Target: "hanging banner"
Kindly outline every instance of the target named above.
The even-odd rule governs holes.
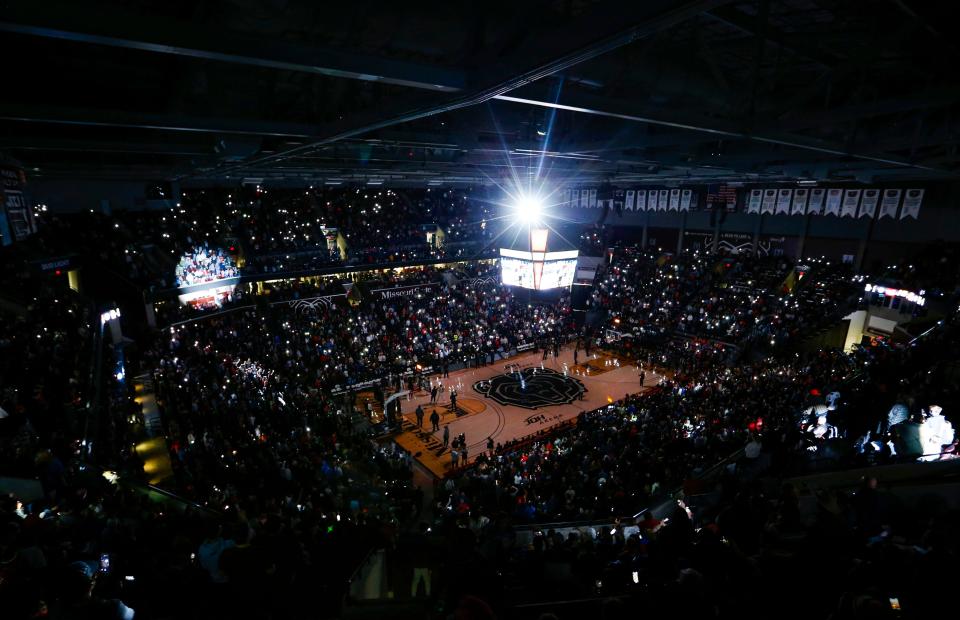
[[[14,241],[22,241],[37,231],[37,224],[24,192],[26,183],[25,172],[18,166],[12,163],[8,165],[0,165],[0,244],[9,245]]]
[[[738,197],[736,188],[725,184],[721,189],[721,197],[724,201],[728,212],[736,212]]]
[[[647,208],[647,190],[636,190],[636,211],[645,211]]]
[[[635,190],[627,190],[625,194],[625,200],[624,209],[628,211],[634,211],[635,201]]]
[[[32,212],[23,193],[17,190],[0,188],[0,209],[3,213],[9,226],[9,233],[13,239],[19,241],[25,239],[35,232],[37,228]],[[8,240],[4,238],[4,245]]]
[[[748,200],[747,211],[748,214],[760,214],[763,197],[763,190],[759,189],[752,189]]]
[[[691,207],[692,194],[693,194],[692,190],[688,189],[683,189],[681,193],[679,211],[690,211]]]
[[[799,188],[794,191],[791,214],[798,214],[803,215],[806,211],[806,207],[808,196],[808,189],[804,188]]]
[[[925,189],[909,189],[905,191],[900,217],[900,219],[904,219],[909,216],[917,220],[922,200],[925,192]]]
[[[340,385],[334,386],[330,391],[330,396],[339,396],[352,391],[358,391],[368,389],[372,387],[379,386],[383,380],[382,378],[377,378],[346,386]]]
[[[881,204],[879,219],[883,219],[885,217],[896,218],[897,212],[899,206],[902,190],[898,189],[888,189],[884,191]]]
[[[763,200],[761,208],[761,214],[774,214],[777,200],[777,190],[773,189],[764,190]]]
[[[498,278],[491,276],[458,279],[456,280],[456,284],[473,288],[486,285],[496,285],[500,282]]]
[[[780,189],[778,192],[776,208],[776,214],[788,214],[790,210],[792,195],[792,189]]]
[[[843,217],[855,217],[857,212],[862,192],[860,189],[849,189],[844,191],[844,196],[840,215]]]
[[[658,207],[658,211],[665,211],[668,209],[669,191],[665,189],[663,190],[659,190]]]
[[[880,194],[880,190],[876,189],[865,189],[863,193],[858,213],[858,217],[868,217],[872,219],[876,214],[876,208],[879,201]]]
[[[755,252],[759,256],[781,255],[793,251],[790,239],[782,236],[777,237],[764,235],[760,237],[755,247],[752,233],[721,232],[717,240],[719,245],[714,246],[713,232],[684,231],[684,247],[696,250],[706,250],[709,254],[718,249],[729,254],[735,254],[749,255]]]
[[[597,190],[593,189],[589,191],[589,208],[595,208],[603,205],[598,205],[597,196]]]
[[[589,204],[589,189],[582,189],[580,192],[580,196],[579,207],[582,208],[588,208]]]
[[[416,297],[428,292],[433,292],[439,287],[439,283],[428,283],[424,284],[419,284],[400,287],[376,289],[370,290],[370,295],[374,299],[383,301],[403,297]]]
[[[825,215],[834,215],[839,216],[841,205],[843,201],[843,189],[828,189],[827,193],[825,211]]]
[[[676,211],[679,209],[680,197],[681,193],[679,189],[670,189],[669,206],[669,211]]]
[[[654,211],[658,210],[658,190],[650,190],[647,194],[647,211]]]
[[[808,200],[807,213],[819,215],[822,213],[823,204],[826,192],[824,188],[812,188],[810,191]]]

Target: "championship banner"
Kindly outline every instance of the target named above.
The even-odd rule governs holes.
[[[822,213],[823,204],[826,192],[824,188],[812,188],[810,191],[808,200],[807,213],[819,215]]]
[[[679,189],[670,189],[669,206],[669,211],[678,211],[679,207],[681,193]]]
[[[826,198],[825,215],[834,215],[839,216],[841,205],[843,201],[843,189],[828,189]]]
[[[881,204],[879,219],[883,219],[885,217],[896,218],[897,212],[899,206],[902,190],[898,189],[888,189],[884,191]]]
[[[657,190],[650,190],[647,194],[647,211],[658,211],[658,196],[659,194]]]
[[[747,214],[758,214],[760,213],[763,197],[763,190],[759,189],[752,189],[749,198],[747,206]]]
[[[24,193],[26,178],[23,170],[18,167],[0,166],[0,231],[4,231],[0,238],[0,243],[7,246],[13,241],[21,241],[37,231],[37,225]]]
[[[922,200],[925,192],[925,189],[909,189],[905,191],[902,208],[900,216],[901,220],[909,216],[917,220]]]
[[[647,190],[637,190],[636,195],[636,203],[635,203],[637,211],[645,211],[647,208]]]
[[[37,230],[32,211],[29,208],[22,192],[10,189],[0,190],[0,209],[4,210],[8,221],[12,238],[18,241],[25,239]]]
[[[872,219],[876,214],[876,209],[880,195],[880,191],[877,189],[865,189],[863,193],[860,206],[858,213],[858,217],[868,217]]]
[[[803,215],[806,211],[806,207],[808,196],[808,189],[804,188],[799,188],[794,191],[791,214],[798,214]]]
[[[589,204],[589,193],[590,193],[588,189],[582,189],[580,192],[580,200],[579,204],[580,208],[588,208]]]
[[[402,287],[375,289],[370,291],[371,295],[378,300],[387,300],[405,297],[415,296],[420,293],[431,291],[437,287],[438,283],[433,283],[411,285]]]
[[[843,217],[855,217],[857,212],[862,192],[860,189],[849,189],[844,191],[844,196],[840,215]]]
[[[659,190],[658,207],[658,211],[666,211],[668,208],[669,194],[669,190],[663,189],[665,190]]]
[[[571,198],[572,192],[569,188],[564,190],[562,199],[563,205],[568,207],[571,206]]]
[[[773,189],[765,189],[761,209],[761,214],[774,214],[777,200],[777,190]]]
[[[792,189],[780,189],[778,192],[776,207],[776,214],[790,214],[790,209],[792,197]]]
[[[593,189],[589,191],[589,208],[595,208],[598,206],[597,199],[597,189]]]
[[[706,202],[709,208],[715,209],[724,208],[729,212],[735,212],[737,204],[737,192],[736,188],[726,184],[718,185],[707,185]]]
[[[683,189],[681,193],[679,209],[681,211],[690,211],[691,207],[692,198],[693,192],[689,189]]]
[[[625,194],[625,200],[624,209],[630,211],[634,211],[635,203],[635,190],[627,190]]]

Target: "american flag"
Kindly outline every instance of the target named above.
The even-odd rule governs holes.
[[[708,210],[715,204],[721,205],[725,204],[728,211],[736,211],[738,197],[736,188],[725,184],[715,184],[708,186],[706,198],[706,203]]]

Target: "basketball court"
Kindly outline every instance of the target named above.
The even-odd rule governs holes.
[[[575,419],[581,412],[593,410],[640,390],[638,367],[601,351],[592,352],[589,359],[580,351],[577,365],[573,365],[573,347],[561,349],[557,360],[550,355],[543,361],[541,351],[526,353],[479,368],[470,368],[451,373],[448,379],[439,379],[443,387],[435,405],[430,405],[430,393],[418,391],[402,401],[403,431],[393,439],[438,478],[451,471],[452,461],[449,447],[442,444],[444,428],[449,428],[450,442],[463,432],[470,462],[484,451],[491,436],[495,444],[524,439]],[[645,387],[657,384],[662,375],[646,370]],[[430,415],[435,409],[440,416],[439,431],[431,432]],[[417,428],[415,410],[420,404],[425,412],[422,428]],[[456,412],[450,405],[450,388],[457,390]]]

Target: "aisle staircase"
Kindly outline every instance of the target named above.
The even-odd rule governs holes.
[[[136,453],[143,462],[144,471],[148,476],[150,485],[157,485],[173,475],[169,454],[169,450],[163,432],[161,415],[155,397],[152,379],[149,374],[145,373],[135,377],[134,381],[135,401],[140,405],[143,419],[143,426],[146,432],[147,438],[135,446]]]

